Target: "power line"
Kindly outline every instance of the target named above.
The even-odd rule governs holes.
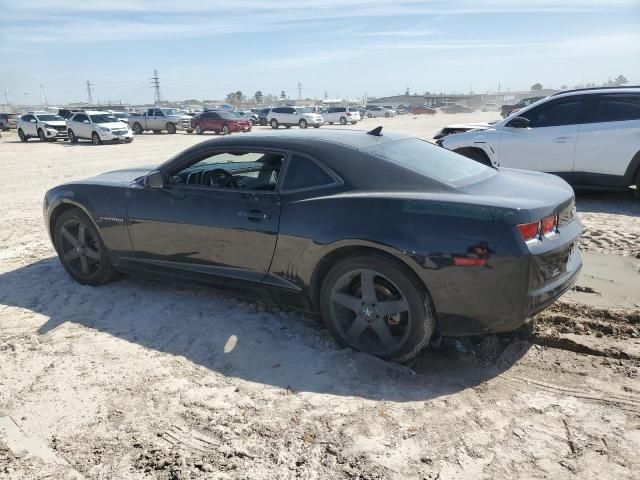
[[[92,84],[88,79],[86,82],[88,98],[88,102],[90,105],[93,104],[93,90],[94,84]]]
[[[162,97],[160,89],[160,83],[158,73],[156,69],[154,69],[154,75],[151,79],[151,84],[154,89],[154,104],[158,105],[162,101]]]

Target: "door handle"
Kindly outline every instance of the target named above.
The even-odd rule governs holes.
[[[252,221],[257,221],[270,219],[271,215],[260,210],[252,209],[253,210],[237,212],[239,216],[245,217]]]
[[[558,137],[553,140],[553,141],[557,143],[565,143],[571,140],[572,140],[573,137]]]

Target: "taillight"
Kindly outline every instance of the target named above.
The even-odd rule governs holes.
[[[347,116],[351,116],[352,114],[353,113],[347,112]]]
[[[540,229],[540,221],[531,223],[516,225],[519,231],[525,242],[527,242],[535,239],[538,237]]]
[[[543,235],[548,235],[555,232],[557,225],[557,217],[558,216],[554,215],[553,216],[549,216],[544,218],[541,222]]]

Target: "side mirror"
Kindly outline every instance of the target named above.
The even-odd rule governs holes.
[[[89,120],[85,119],[84,121],[83,119],[83,123],[89,124],[90,123]]]
[[[162,189],[164,186],[164,181],[162,173],[158,171],[154,171],[146,176],[145,181],[145,187],[152,189]]]
[[[516,117],[510,121],[506,126],[512,128],[528,128],[530,125],[530,120],[524,117]]]
[[[34,119],[32,119],[31,118],[30,123],[36,123],[38,122]]]

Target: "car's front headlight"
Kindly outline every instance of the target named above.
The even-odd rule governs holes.
[[[106,127],[98,126],[97,128],[101,131],[107,133],[111,131],[110,129]]]

